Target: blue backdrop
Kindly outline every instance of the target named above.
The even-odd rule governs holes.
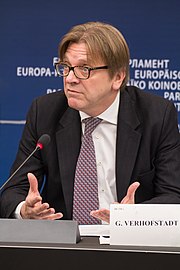
[[[131,79],[129,83],[139,86],[145,91],[149,91],[162,96],[173,101],[177,109],[180,124],[180,72],[179,68],[180,50],[180,17],[179,13],[180,7],[180,0],[174,0],[169,1],[159,0],[155,1],[133,0],[113,0],[109,1],[99,0],[84,1],[84,0],[69,1],[51,0],[0,0],[0,35],[1,39],[0,46],[0,182],[2,184],[7,179],[12,161],[14,160],[27,111],[33,99],[38,96],[62,89],[62,80],[54,75],[53,61],[56,59],[58,44],[61,38],[73,25],[89,21],[102,21],[110,23],[119,28],[125,37],[129,45],[131,56],[130,66],[131,68]]]

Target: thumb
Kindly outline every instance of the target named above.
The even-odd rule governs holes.
[[[130,200],[134,199],[135,193],[140,184],[139,182],[133,182],[135,183],[131,184],[129,188],[128,187],[127,196],[128,196]]]
[[[30,183],[29,193],[36,193],[37,194],[38,193],[39,195],[38,187],[38,183],[37,179],[34,174],[30,173],[29,172],[27,176],[28,176],[29,185]]]
[[[130,185],[127,191],[127,195],[122,199],[121,204],[134,204],[135,202],[135,193],[140,184],[139,182],[134,182],[134,183]]]

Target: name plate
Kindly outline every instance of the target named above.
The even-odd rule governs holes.
[[[112,204],[110,207],[110,245],[141,246],[163,246],[180,247],[180,205],[176,204]]]
[[[18,245],[36,245],[34,246],[43,245],[48,245],[57,246],[60,244],[75,244],[80,241],[80,236],[78,224],[76,221],[68,220],[43,220],[21,219],[0,219],[0,246],[6,245],[11,246]]]

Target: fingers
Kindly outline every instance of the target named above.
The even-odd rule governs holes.
[[[55,213],[55,209],[53,208],[48,208],[40,211],[39,213],[37,210],[34,216],[35,219],[53,220],[62,218],[63,216],[63,214],[61,213]]]
[[[61,213],[55,213],[55,209],[54,208],[50,208],[48,203],[42,203],[42,198],[38,190],[38,183],[37,179],[32,173],[28,173],[28,179],[30,186],[28,194],[24,203],[22,206],[20,211],[22,218],[27,219],[47,219],[51,220],[58,219],[62,218],[63,214]]]
[[[122,199],[121,204],[134,204],[135,202],[135,193],[137,189],[140,185],[140,183],[138,182],[134,182],[134,183],[130,185],[127,191],[127,195]]]
[[[28,179],[30,186],[29,192],[32,193],[39,193],[38,190],[38,183],[37,179],[34,174],[30,173],[28,173]]]
[[[107,209],[102,209],[98,210],[94,210],[90,212],[90,215],[96,218],[106,222],[109,223],[110,221],[110,211]]]
[[[59,212],[60,213],[56,213],[42,217],[39,219],[46,220],[52,220],[61,219],[63,216],[63,214]]]
[[[31,193],[32,194],[28,194],[28,196],[27,196],[25,201],[27,206],[32,207],[34,207],[41,204],[42,203],[42,199],[40,195],[36,195]]]
[[[27,219],[45,219],[52,220],[59,219],[63,217],[63,214],[61,213],[55,213],[55,209],[53,208],[49,208],[49,204],[47,203],[43,203],[33,206],[33,207],[31,206],[25,201],[21,208],[21,214],[22,218]]]
[[[42,199],[38,190],[38,182],[36,177],[32,173],[28,173],[28,179],[30,187],[29,189],[28,196],[26,198],[26,202],[27,206],[31,207],[35,207],[34,206],[41,203]]]

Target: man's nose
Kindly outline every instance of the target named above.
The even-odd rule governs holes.
[[[70,71],[67,77],[66,78],[66,82],[78,82],[79,80],[75,75],[73,70],[70,70]]]

